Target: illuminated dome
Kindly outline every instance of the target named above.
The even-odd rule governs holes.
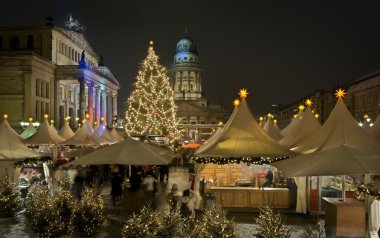
[[[176,53],[192,53],[197,54],[197,49],[195,43],[190,38],[186,37],[185,37],[181,39],[180,39],[177,44],[176,47]]]
[[[185,36],[178,41],[176,47],[176,54],[174,58],[174,64],[189,63],[198,64],[198,54],[196,45],[193,40],[192,41],[189,37]]]

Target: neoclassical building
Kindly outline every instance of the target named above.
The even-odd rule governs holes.
[[[222,105],[210,105],[207,99],[203,97],[202,88],[202,78],[203,70],[199,62],[197,47],[193,40],[186,35],[177,42],[173,65],[171,66],[169,71],[171,76],[172,84],[174,92],[175,100],[177,107],[177,114],[180,119],[180,126],[184,133],[194,140],[207,139],[218,126],[220,122],[224,122],[224,109]]]
[[[351,112],[357,121],[362,121],[364,115],[368,115],[369,118],[374,122],[380,113],[380,71],[377,71],[362,77],[355,81],[350,84],[346,92],[345,102],[348,108]]]
[[[117,115],[117,98],[119,87],[119,83],[108,68],[102,65],[101,59],[96,53],[74,21],[75,24],[67,24],[63,27],[54,26],[50,21],[46,26],[9,27],[0,27],[0,114],[9,113],[9,121],[14,128],[20,128],[20,121],[27,121],[30,116],[39,121],[43,120],[44,114],[48,114],[50,119],[54,119],[54,123],[57,128],[62,126],[66,117],[70,117],[70,125],[75,128],[85,118],[85,114],[89,114],[90,123],[100,123],[102,116],[108,124],[112,123],[113,116]],[[68,23],[72,23],[74,19],[70,17]]]

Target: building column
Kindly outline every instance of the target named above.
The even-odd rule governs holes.
[[[115,91],[112,95],[112,102],[113,102],[112,104],[113,114],[112,116],[118,115],[117,106],[117,94]]]
[[[79,82],[80,83],[79,92],[79,114],[78,116],[81,123],[85,118],[85,108],[86,104],[85,99],[86,99],[85,94],[85,82],[82,78]]]
[[[94,119],[93,116],[93,100],[94,90],[94,86],[91,82],[89,85],[88,83],[88,108],[87,113],[88,111],[90,124],[92,127]]]
[[[102,113],[101,117],[105,118],[104,119],[105,124],[107,121],[106,122],[107,118],[107,108],[106,110],[107,105],[106,98],[107,100],[106,94],[107,96],[107,92],[103,90],[102,93],[102,103],[101,101],[102,105]]]
[[[53,107],[49,107],[54,110],[52,111],[50,111],[50,115],[49,116],[53,118],[54,122],[55,125],[52,126],[58,125],[56,124],[59,123],[59,94],[58,96],[59,88],[59,80],[55,79],[53,79],[49,82],[52,82],[54,86],[53,85],[54,89],[53,90],[49,90],[50,92],[50,97],[51,97],[54,99],[49,101],[55,105]],[[64,93],[63,91],[62,93]]]
[[[112,101],[112,96],[111,92],[107,92],[107,124],[110,125],[112,124],[112,119],[113,117],[112,112],[113,114]]]
[[[96,117],[96,121],[97,125],[100,125],[101,110],[100,105],[101,107],[100,96],[100,87],[95,87],[95,105]]]

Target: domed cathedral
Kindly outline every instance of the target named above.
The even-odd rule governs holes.
[[[180,39],[176,46],[176,51],[173,64],[169,70],[173,86],[175,101],[178,107],[177,112],[179,118],[181,119],[180,126],[183,131],[183,140],[185,141],[194,140],[200,142],[206,140],[217,128],[223,122],[224,114],[223,105],[210,105],[207,99],[203,97],[202,88],[202,78],[203,70],[199,62],[197,47],[194,41],[185,32],[185,36]]]

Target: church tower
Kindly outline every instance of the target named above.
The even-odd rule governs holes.
[[[199,63],[197,48],[193,40],[188,37],[186,32],[185,36],[179,40],[176,46],[176,53],[174,57],[174,61],[172,66],[170,70],[172,76],[174,89],[174,96],[175,100],[190,100],[194,103],[198,105],[203,107],[207,106],[207,100],[202,98],[202,74],[203,70]]]

